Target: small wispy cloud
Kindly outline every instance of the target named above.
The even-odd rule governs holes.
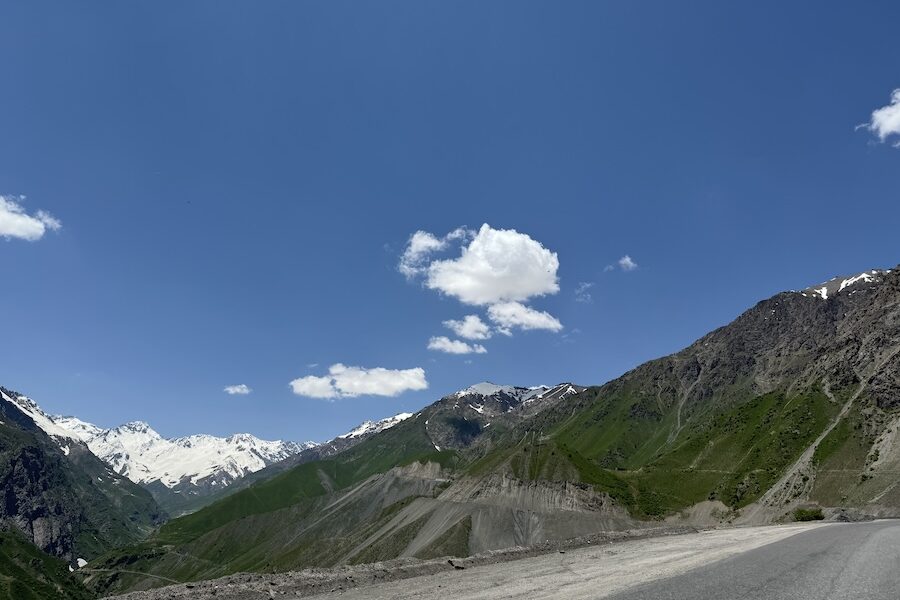
[[[513,329],[530,330],[546,330],[556,332],[564,328],[559,320],[546,312],[533,309],[518,302],[507,302],[491,305],[488,309],[488,318],[497,325],[497,330],[505,335],[511,335]]]
[[[224,392],[230,395],[246,395],[251,393],[252,389],[248,386],[244,384],[239,384],[235,385],[229,385],[224,388]]]
[[[603,270],[604,273],[613,271],[618,268],[625,272],[629,272],[638,269],[639,265],[631,256],[626,254],[619,259],[616,263],[606,265]]]
[[[622,270],[627,272],[636,270],[639,265],[627,254],[618,260],[618,265]]]
[[[492,335],[491,328],[477,315],[467,315],[461,320],[446,320],[442,324],[460,337],[471,340],[484,340],[489,339]]]
[[[398,265],[398,270],[405,276],[410,279],[427,271],[433,254],[447,249],[452,241],[465,239],[472,236],[474,232],[464,227],[460,227],[442,237],[438,237],[429,232],[420,230],[411,235]]]
[[[32,215],[28,214],[22,205],[25,196],[8,196],[0,195],[0,237],[7,239],[15,238],[30,241],[36,241],[42,238],[47,231],[59,231],[62,227],[62,223],[48,212],[40,209]]]
[[[868,122],[856,127],[866,129],[876,136],[880,142],[884,142],[893,136],[900,136],[900,88],[893,90],[890,103],[873,111]],[[895,148],[900,148],[900,139],[892,144]]]
[[[479,344],[469,344],[460,340],[452,340],[445,336],[435,336],[430,339],[427,348],[430,350],[442,352],[450,354],[483,354],[487,352],[486,348]]]
[[[590,290],[595,284],[592,282],[581,282],[576,286],[575,293],[575,301],[583,303],[591,303],[593,300]]]

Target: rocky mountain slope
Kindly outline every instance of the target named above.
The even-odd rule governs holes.
[[[895,269],[843,277],[797,292],[784,292],[762,302],[680,352],[644,364],[605,385],[586,389],[566,384],[536,393],[525,388],[479,384],[448,396],[395,425],[344,451],[299,465],[163,527],[157,537],[142,546],[108,555],[99,563],[114,571],[127,562],[134,570],[184,580],[207,578],[240,571],[266,571],[370,561],[403,556],[461,555],[475,551],[667,521],[693,523],[744,522],[761,523],[791,519],[795,508],[852,506],[878,515],[899,515],[900,419],[900,272]],[[90,580],[97,590],[125,590],[157,585],[151,576],[119,574]]]
[[[91,453],[86,445],[63,429],[55,427],[28,397],[0,387],[0,479],[4,500],[0,505],[0,528],[18,532],[45,552],[73,564],[80,558],[91,559],[115,546],[140,540],[162,521],[164,515],[148,492],[116,473]]]

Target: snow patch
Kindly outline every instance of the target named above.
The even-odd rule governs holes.
[[[848,288],[862,284],[872,284],[881,282],[883,275],[890,273],[890,271],[871,270],[849,277],[835,277],[826,282],[799,292],[804,297],[812,296],[820,299],[827,300],[843,292]],[[860,290],[852,290],[850,294]]]

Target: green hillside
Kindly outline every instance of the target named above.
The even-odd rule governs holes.
[[[52,557],[41,551],[31,543],[15,532],[3,531],[0,535],[0,600],[84,600],[94,597],[69,570],[68,565],[62,560]]]

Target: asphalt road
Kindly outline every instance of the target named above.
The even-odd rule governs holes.
[[[609,597],[618,600],[733,600],[738,599],[783,600],[897,600],[900,596],[900,521],[877,521],[865,523],[840,524],[814,529],[675,576],[646,583]]]

